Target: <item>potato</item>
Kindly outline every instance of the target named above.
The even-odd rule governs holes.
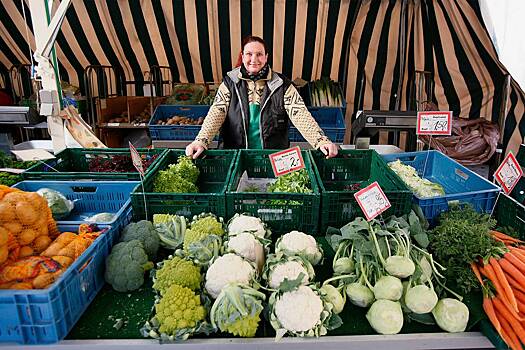
[[[59,256],[58,255],[50,257],[57,262],[63,267],[67,267],[71,265],[72,264],[74,260],[72,258],[65,256]]]
[[[4,200],[0,200],[0,222],[12,222],[16,220],[16,215],[10,202]]]
[[[48,236],[39,236],[33,241],[33,245],[34,249],[37,253],[40,253],[45,250],[49,247],[52,241],[50,237]]]
[[[1,246],[0,247],[0,264],[3,264],[7,259],[9,254],[7,245],[3,245]]]
[[[0,227],[0,246],[3,245],[7,244],[9,237],[9,233],[7,229],[1,226]]]
[[[18,222],[15,221],[11,222],[5,222],[3,223],[3,227],[5,228],[14,235],[16,235],[20,232],[21,232],[23,228],[21,224]]]
[[[25,245],[20,248],[19,257],[21,258],[33,255],[34,253],[34,251],[32,247]]]
[[[21,223],[26,225],[30,225],[34,223],[38,218],[39,216],[37,212],[30,203],[25,201],[22,201],[17,203],[15,207],[16,215]]]
[[[26,245],[34,241],[38,234],[34,229],[29,228],[23,230],[17,235],[18,241],[20,245]]]

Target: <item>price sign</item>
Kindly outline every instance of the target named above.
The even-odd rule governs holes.
[[[301,169],[305,167],[303,158],[301,152],[300,148],[297,146],[292,148],[271,154],[270,155],[270,161],[272,165],[273,170],[276,177]]]
[[[452,112],[450,111],[442,112],[444,111],[423,111],[417,113],[417,124],[416,133],[419,135],[451,135],[452,127]]]
[[[498,182],[502,187],[507,195],[511,192],[518,182],[523,175],[523,171],[517,160],[511,151],[509,153],[502,163],[498,168],[495,173],[495,177]]]
[[[373,219],[392,206],[391,205],[390,202],[377,182],[375,182],[370,185],[354,194],[355,199],[366,216],[367,222]]]
[[[129,142],[129,146],[132,160],[133,165],[142,176],[145,174],[142,163],[142,159],[139,154],[138,152],[131,142]]]

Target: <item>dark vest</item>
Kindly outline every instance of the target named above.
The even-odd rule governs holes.
[[[284,106],[284,94],[292,82],[285,77],[272,71],[272,78],[266,83],[261,101],[260,130],[263,148],[268,149],[285,149],[289,147],[288,133],[289,123],[289,119]],[[237,68],[227,73],[223,81],[231,93],[231,99],[224,123],[221,129],[221,135],[223,142],[222,147],[226,149],[236,149],[247,148],[247,142],[248,138],[247,133],[250,116],[246,81],[238,77],[241,68]]]

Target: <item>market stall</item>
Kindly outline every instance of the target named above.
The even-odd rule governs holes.
[[[525,94],[498,62],[476,3],[460,5],[448,1],[406,2],[389,1],[219,2],[132,3],[121,1],[97,2],[93,7],[84,1],[32,7],[45,9],[49,16],[31,21],[26,4],[7,1],[0,4],[1,32],[21,41],[7,40],[6,55],[0,55],[2,65],[26,60],[19,46],[36,40],[39,74],[46,73],[41,93],[43,114],[47,115],[56,151],[52,159],[21,162],[5,155],[0,162],[0,232],[0,340],[0,346],[76,348],[209,347],[213,349],[253,346],[259,348],[353,348],[446,349],[521,348],[525,307],[525,184],[520,164],[525,163],[521,117]],[[318,150],[308,149],[301,133],[291,125],[287,134],[292,147],[287,151],[246,149],[236,150],[211,149],[195,160],[185,156],[184,146],[198,135],[222,75],[236,62],[241,34],[256,33],[272,38],[272,67],[292,77],[306,107],[328,138],[342,146],[337,157],[329,159]],[[80,116],[65,94],[60,79],[67,80],[86,96],[87,108]],[[146,130],[154,147],[128,147],[125,130]],[[350,146],[351,124],[360,115],[367,119],[360,125],[369,137]],[[64,148],[64,124],[81,145],[103,148]],[[25,24],[43,29],[64,19],[61,32],[50,30],[45,40]],[[454,154],[456,137],[469,145],[474,135],[484,143]],[[491,161],[490,178],[484,178],[471,166]],[[494,123],[479,121],[478,117],[500,122],[501,134]],[[402,152],[408,143],[419,152]],[[57,35],[56,58],[52,47]]]

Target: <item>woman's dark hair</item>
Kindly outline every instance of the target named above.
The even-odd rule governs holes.
[[[257,36],[254,36],[250,35],[243,38],[241,46],[241,52],[245,51],[244,50],[244,47],[249,43],[253,42],[257,42],[263,45],[265,52],[266,55],[268,52],[268,48],[266,42],[261,38]]]

